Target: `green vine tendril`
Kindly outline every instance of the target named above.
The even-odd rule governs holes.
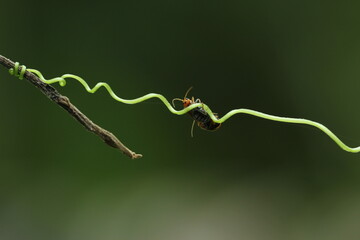
[[[129,99],[124,99],[117,96],[108,84],[104,82],[99,82],[91,89],[85,80],[78,76],[71,74],[65,74],[60,77],[53,78],[48,80],[44,78],[40,71],[33,69],[27,69],[23,64],[19,74],[19,63],[16,61],[14,68],[9,69],[9,73],[21,79],[23,79],[26,70],[37,75],[44,83],[51,84],[58,82],[61,87],[66,86],[66,79],[75,79],[83,85],[87,92],[91,93],[95,93],[99,88],[103,87],[107,90],[111,97],[117,101],[127,104],[136,104],[152,98],[157,98],[161,100],[171,113],[178,115],[182,115],[198,107],[202,107],[209,115],[214,122],[222,123],[234,115],[239,114],[246,114],[269,120],[288,123],[309,125],[318,128],[326,134],[341,148],[345,151],[353,153],[357,153],[360,152],[360,146],[352,148],[343,143],[335,134],[322,124],[317,122],[301,118],[280,117],[245,108],[231,110],[221,118],[216,118],[211,109],[206,104],[200,103],[193,104],[181,110],[174,109],[166,98],[160,94],[150,93],[138,98],[127,100]]]
[[[24,65],[22,65],[22,68],[19,74],[19,64],[20,63],[16,62],[14,68],[10,68],[9,71],[10,74],[16,76],[14,77],[18,77],[21,80],[23,80],[25,72],[26,72],[26,66]]]

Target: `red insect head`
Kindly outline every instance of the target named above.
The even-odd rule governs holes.
[[[189,98],[184,98],[183,100],[183,104],[184,108],[185,108],[192,104],[192,100],[188,99]]]

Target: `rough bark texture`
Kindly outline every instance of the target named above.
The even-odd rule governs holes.
[[[28,71],[25,71],[24,78],[34,85],[45,95],[51,100],[60,106],[64,109],[80,123],[88,130],[99,136],[105,143],[114,148],[118,149],[131,158],[134,159],[142,157],[142,154],[137,154],[128,148],[116,137],[110,132],[102,128],[94,123],[77,108],[73,105],[67,97],[62,95],[53,87],[43,82],[34,74]],[[0,55],[0,64],[7,68],[7,69],[14,68],[15,63],[12,61]],[[22,67],[19,67],[19,73]]]

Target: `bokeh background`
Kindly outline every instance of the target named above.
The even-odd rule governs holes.
[[[75,81],[68,81],[66,88],[56,87],[95,122],[111,131],[133,150],[144,155],[142,159],[132,160],[104,144],[28,83],[12,77],[1,66],[0,173],[0,240],[35,239],[69,240],[116,239],[136,240],[143,239],[201,240],[264,239],[360,239],[360,155],[344,152],[322,132],[311,127],[272,122],[245,115],[232,117],[216,132],[211,133],[195,128],[195,138],[190,137],[191,117],[172,115],[157,99],[134,105],[126,105],[114,101],[102,90],[95,94],[89,94]],[[108,82],[122,98],[135,98],[151,92],[161,93],[169,99],[182,96],[190,86],[195,86],[190,95],[200,98],[221,115],[234,108],[244,107],[282,116],[309,118],[325,124],[350,146],[360,145],[360,80],[360,1],[188,1],[141,1],[15,1],[0,1],[0,54],[40,71],[48,78],[71,72],[85,78],[92,86],[100,81]]]

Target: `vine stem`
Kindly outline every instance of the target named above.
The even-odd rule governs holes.
[[[99,137],[108,145],[114,148],[118,149],[130,158],[135,159],[142,157],[143,156],[132,151],[123,144],[115,135],[108,131],[102,128],[93,122],[76,107],[70,102],[69,98],[60,94],[56,89],[48,84],[41,81],[39,77],[31,72],[26,70],[23,76],[32,84],[36,86],[39,90],[51,100],[67,111],[71,116],[86,128],[86,129],[95,134]],[[1,55],[0,56],[0,64],[9,69],[13,69],[15,65],[14,62]],[[22,65],[18,70],[20,72],[22,69]]]
[[[348,152],[355,153],[360,152],[360,146],[352,148],[348,146],[335,135],[332,131],[322,124],[311,120],[301,118],[297,118],[283,117],[272,115],[249,109],[241,108],[232,110],[220,118],[218,118],[206,104],[202,103],[194,103],[185,108],[178,110],[174,109],[169,102],[163,95],[155,93],[150,93],[140,97],[133,99],[124,99],[116,95],[114,91],[111,89],[110,85],[104,82],[99,82],[92,88],[87,84],[85,80],[78,76],[71,74],[65,74],[60,77],[53,78],[48,80],[45,79],[42,74],[38,70],[32,69],[27,70],[34,73],[44,82],[50,84],[59,83],[61,87],[66,85],[66,79],[73,79],[78,81],[85,88],[87,92],[94,93],[102,87],[106,89],[111,97],[115,100],[122,103],[129,104],[136,104],[147,100],[153,98],[157,98],[162,101],[171,113],[178,115],[182,115],[196,108],[203,108],[213,121],[217,123],[224,123],[228,119],[233,116],[237,114],[245,114],[273,121],[280,122],[296,124],[300,124],[312,126],[319,129],[332,139],[339,147]]]
[[[15,63],[5,58],[0,55],[0,63],[9,69],[10,69],[10,74],[14,75],[20,79],[24,77],[36,86],[46,95],[52,100],[68,111],[71,115],[88,129],[96,134],[101,138],[109,145],[119,149],[132,158],[138,158],[142,156],[133,152],[124,146],[114,135],[98,126],[92,122],[74,106],[70,103],[69,99],[61,95],[52,87],[48,84],[59,83],[61,87],[66,85],[66,79],[74,79],[81,83],[88,93],[94,93],[103,86],[106,89],[112,98],[117,101],[127,104],[136,104],[152,98],[157,98],[162,101],[171,113],[178,115],[182,115],[196,108],[203,108],[212,120],[217,123],[222,123],[231,117],[237,114],[246,114],[273,121],[288,123],[309,125],[319,129],[332,139],[339,147],[348,152],[355,153],[360,152],[360,146],[356,147],[349,147],[343,142],[331,131],[327,127],[320,123],[306,119],[298,118],[283,117],[272,115],[249,109],[242,108],[232,110],[219,119],[205,103],[194,103],[187,107],[180,110],[174,109],[166,98],[162,94],[150,93],[134,99],[124,99],[117,96],[108,84],[104,82],[99,82],[92,88],[87,84],[85,80],[78,76],[71,74],[65,74],[60,77],[58,77],[46,80],[38,70],[34,69],[28,69],[24,66],[20,66],[19,63]]]

